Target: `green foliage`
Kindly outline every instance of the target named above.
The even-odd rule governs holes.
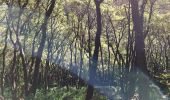
[[[11,94],[11,90],[10,87],[6,87],[4,92],[4,96],[5,100],[11,100],[12,96]]]
[[[35,99],[38,100],[47,100],[45,99],[52,100],[84,100],[85,96],[84,94],[86,93],[86,87],[82,87],[79,89],[74,88],[76,87],[70,87],[68,91],[66,87],[60,88],[62,87],[55,87],[50,89],[47,91],[47,94],[44,94],[44,90],[39,90],[36,92],[36,96]],[[106,100],[106,98],[98,93],[96,92],[95,92],[93,100]]]
[[[50,88],[49,91],[48,89],[45,95],[45,91],[42,89],[38,89],[35,96],[35,100],[83,100],[85,99],[85,95],[84,95],[86,92],[86,87],[82,87],[78,89],[75,88],[77,87],[69,87],[69,89],[68,91],[66,87],[52,87],[54,88]],[[12,97],[10,88],[8,87],[9,88],[5,88],[4,96],[5,100],[11,100]],[[93,100],[107,100],[105,96],[101,95],[98,91],[95,91],[94,95]],[[27,97],[28,100],[31,100],[30,97]]]

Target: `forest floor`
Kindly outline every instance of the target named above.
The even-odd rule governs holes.
[[[43,89],[40,90],[38,89],[35,96],[35,100],[84,100],[85,98],[86,91],[86,87],[81,87],[77,89],[76,87],[69,87],[69,89],[68,89],[65,87],[54,87],[52,88],[51,88],[48,90],[46,94],[45,93]],[[102,95],[100,92],[95,90],[94,93],[93,100],[107,100],[106,96]],[[9,88],[4,89],[6,90],[5,93],[4,97],[5,99],[3,100],[11,100],[12,96]],[[19,100],[23,100],[25,99],[21,96]]]

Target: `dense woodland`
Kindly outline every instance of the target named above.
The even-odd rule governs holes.
[[[170,11],[170,0],[1,0],[0,3],[0,100],[167,100],[170,95]]]

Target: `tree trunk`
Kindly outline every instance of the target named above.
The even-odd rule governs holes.
[[[96,72],[98,60],[99,49],[100,45],[100,40],[102,28],[101,17],[100,5],[102,2],[102,0],[101,1],[99,0],[95,0],[96,9],[97,19],[97,30],[95,40],[95,48],[94,53],[92,59],[92,63],[90,67],[89,65],[89,80],[88,84],[89,84],[87,88],[86,100],[91,100],[93,96],[94,87],[92,86],[95,84]]]
[[[50,16],[51,15],[55,5],[56,0],[51,0],[50,5],[48,9],[45,14],[44,22],[41,27],[42,32],[42,36],[39,48],[38,49],[37,55],[35,63],[34,75],[33,78],[32,91],[33,95],[35,95],[38,83],[37,81],[39,76],[39,69],[41,61],[43,50],[45,45],[46,37],[47,28],[48,20]]]
[[[6,33],[5,40],[5,45],[3,49],[3,59],[2,57],[3,61],[2,66],[3,64],[1,75],[1,94],[3,97],[4,93],[4,74],[6,65],[5,60],[6,62],[6,54],[7,44],[8,30],[8,28]]]
[[[145,51],[145,46],[143,32],[143,16],[142,19],[139,13],[138,1],[136,0],[131,0],[132,12],[132,18],[134,27],[135,35],[135,63],[134,61],[135,65],[134,66],[135,70],[133,71],[138,71],[136,69],[138,69],[139,71],[138,81],[139,89],[139,98],[140,100],[144,100],[149,99],[149,94],[147,90],[148,86],[148,83],[145,76],[143,75],[144,73],[147,77],[148,75],[146,62]],[[133,72],[135,73],[137,72]],[[144,11],[144,8],[143,9]]]

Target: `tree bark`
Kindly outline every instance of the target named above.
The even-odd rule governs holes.
[[[37,81],[39,76],[39,69],[41,61],[42,55],[46,40],[46,36],[47,28],[48,20],[51,14],[52,14],[53,8],[54,10],[56,0],[51,0],[50,5],[48,9],[45,14],[44,22],[41,27],[42,32],[42,36],[39,48],[38,49],[37,56],[36,57],[35,66],[33,80],[32,89],[31,89],[34,96],[35,96],[36,91],[38,83]]]
[[[139,12],[138,1],[136,0],[131,0],[132,14],[132,18],[134,27],[135,35],[135,60],[134,64],[135,62],[134,68],[135,70],[134,75],[136,72],[138,68],[139,72],[140,73],[142,73],[138,76],[139,80],[138,78],[139,92],[139,98],[140,100],[144,100],[149,99],[149,94],[147,90],[148,85],[146,79],[143,74],[146,74],[144,75],[148,76],[147,67],[145,53],[145,46],[143,32],[143,16],[142,19]],[[143,7],[143,9],[142,12],[144,9]]]
[[[87,88],[86,100],[91,100],[93,96],[93,93],[94,89],[93,85],[95,85],[96,72],[98,61],[99,50],[100,44],[100,40],[102,29],[101,17],[100,4],[101,4],[103,0],[94,0],[95,2],[96,7],[97,21],[97,30],[95,40],[95,47],[92,59],[92,63],[90,67],[89,65],[89,81],[88,85],[89,84]]]
[[[8,30],[8,28],[6,33],[5,40],[5,45],[3,49],[3,61],[2,66],[3,64],[1,75],[1,94],[3,97],[4,93],[4,75],[6,64],[6,54],[7,44]]]

